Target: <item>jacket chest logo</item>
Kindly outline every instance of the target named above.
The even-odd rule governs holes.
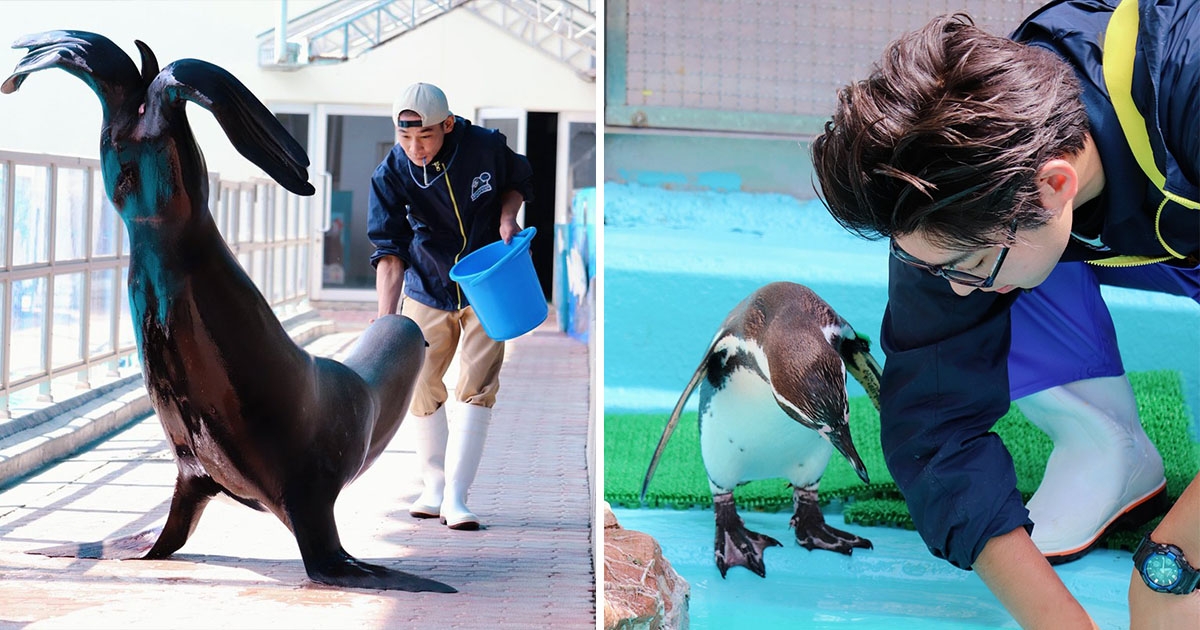
[[[483,194],[492,190],[490,183],[492,176],[489,172],[484,172],[474,178],[472,182],[470,198],[473,201]]]

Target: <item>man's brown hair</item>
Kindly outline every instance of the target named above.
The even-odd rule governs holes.
[[[867,239],[920,233],[936,244],[952,249],[968,249],[992,245],[996,234],[1015,222],[1019,228],[1037,228],[1049,219],[1039,202],[1035,173],[1045,161],[1081,151],[1088,126],[1077,77],[1067,63],[1049,51],[990,34],[974,26],[970,16],[961,13],[934,18],[929,24],[890,43],[868,79],[841,88],[834,115],[812,146],[814,168],[825,203],[838,223]]]

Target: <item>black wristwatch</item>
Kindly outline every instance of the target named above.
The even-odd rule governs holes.
[[[1157,592],[1177,594],[1188,594],[1200,587],[1200,572],[1188,563],[1182,551],[1174,545],[1157,543],[1151,540],[1148,533],[1140,543],[1133,557],[1135,567],[1148,587]]]

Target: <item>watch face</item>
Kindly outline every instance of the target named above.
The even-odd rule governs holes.
[[[1173,558],[1166,554],[1156,552],[1149,557],[1145,563],[1144,575],[1155,584],[1162,587],[1169,587],[1179,580],[1182,572]]]

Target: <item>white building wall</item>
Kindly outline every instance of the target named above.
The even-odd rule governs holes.
[[[579,77],[568,66],[538,51],[461,8],[356,59],[341,64],[308,67],[294,72],[266,71],[257,66],[257,35],[278,25],[282,6],[279,0],[131,0],[119,2],[39,0],[7,0],[0,3],[0,42],[11,42],[25,34],[54,29],[88,30],[107,36],[137,61],[135,38],[151,46],[162,67],[179,58],[192,57],[209,61],[233,73],[266,104],[345,104],[388,115],[392,97],[411,81],[426,81],[438,84],[447,93],[452,112],[472,119],[479,107],[514,107],[537,111],[595,111],[596,85]],[[98,157],[100,110],[95,96],[81,81],[59,70],[34,73],[15,95],[0,95],[0,150]],[[243,178],[260,172],[234,151],[209,113],[196,106],[188,106],[189,118],[210,168],[226,177]],[[0,78],[7,76],[24,51],[0,49]],[[288,0],[288,14],[294,18],[325,3],[310,0]]]

